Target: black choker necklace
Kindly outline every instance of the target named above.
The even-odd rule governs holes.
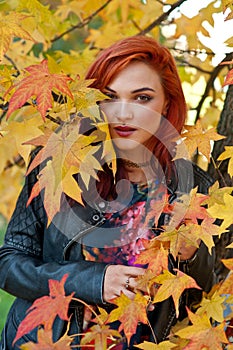
[[[122,159],[123,164],[129,167],[134,168],[139,168],[146,167],[150,165],[150,164],[149,160],[148,162],[140,163],[136,163],[132,161],[126,159]]]

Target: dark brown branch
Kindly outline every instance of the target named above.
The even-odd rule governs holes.
[[[213,88],[214,82],[217,77],[221,71],[225,66],[226,65],[220,65],[220,64],[214,68],[206,85],[205,90],[196,108],[193,108],[197,111],[196,116],[196,118],[195,123],[199,118],[201,109],[205,100],[209,95],[211,88]],[[232,60],[233,53],[230,53],[226,55],[226,57],[221,61],[223,62]]]
[[[162,23],[173,11],[187,0],[178,0],[177,2],[171,5],[170,9],[166,12],[164,13],[160,16],[153,22],[137,34],[138,35],[144,35],[151,31],[154,28]]]
[[[12,65],[16,71],[16,72],[17,73],[12,75],[16,77],[20,75],[20,71],[14,62],[10,57],[5,54],[4,56]]]
[[[67,34],[77,29],[80,29],[87,25],[92,19],[108,5],[112,0],[107,0],[102,6],[95,11],[89,16],[82,20],[82,22],[79,22],[77,25],[73,26],[64,32],[59,35],[54,37],[51,41],[52,42],[54,42],[58,40]]]

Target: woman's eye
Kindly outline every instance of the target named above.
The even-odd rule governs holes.
[[[110,100],[117,99],[117,96],[111,93],[103,93],[109,98],[107,99],[106,100],[106,101]]]
[[[153,98],[151,96],[145,95],[140,95],[136,97],[136,100],[139,101],[146,102],[151,100]]]

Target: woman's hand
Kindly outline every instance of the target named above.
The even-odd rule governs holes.
[[[145,269],[137,267],[128,266],[120,265],[111,265],[107,267],[105,275],[103,293],[103,297],[105,302],[111,302],[112,299],[117,297],[123,292],[126,296],[132,300],[135,296],[134,289],[137,286],[136,279],[139,275],[143,275],[145,273]]]

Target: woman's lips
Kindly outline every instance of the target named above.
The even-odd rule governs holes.
[[[121,137],[126,137],[131,135],[137,130],[133,128],[128,126],[116,126],[115,128],[114,126],[114,131]]]

